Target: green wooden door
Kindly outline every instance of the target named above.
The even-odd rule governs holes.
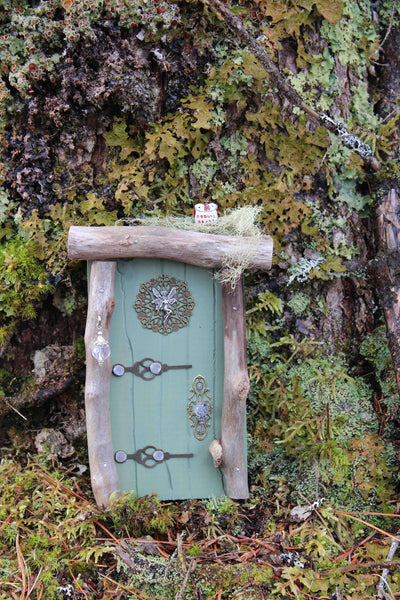
[[[161,499],[202,498],[223,495],[224,491],[221,473],[214,466],[208,447],[212,440],[220,437],[223,385],[223,329],[220,285],[216,282],[211,271],[185,264],[155,259],[118,260],[115,284],[115,307],[111,322],[110,339],[112,363],[134,368],[134,372],[127,371],[121,376],[111,375],[110,411],[114,452],[123,451],[128,455],[127,461],[116,464],[122,492],[135,490],[138,495],[157,493]],[[155,449],[174,455],[190,455],[185,457],[156,453],[157,462],[151,459],[144,465],[145,454],[138,452],[152,445],[148,452],[151,456]],[[114,370],[120,374],[121,366]]]

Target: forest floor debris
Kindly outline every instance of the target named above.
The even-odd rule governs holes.
[[[173,502],[161,502],[154,496],[139,497],[128,493],[105,509],[99,509],[93,501],[87,474],[75,476],[65,468],[49,469],[35,456],[23,466],[5,456],[0,464],[1,475],[0,494],[0,582],[0,600],[101,599],[138,600],[204,600],[240,598],[244,600],[299,598],[309,600],[339,597],[348,600],[372,598],[395,598],[400,596],[400,560],[396,559],[398,522],[400,515],[396,513],[349,514],[336,508],[327,500],[315,507],[304,521],[295,524],[290,517],[292,506],[276,498],[263,498],[262,489],[253,489],[250,500],[237,502],[227,498]],[[373,523],[384,522],[387,531]],[[396,507],[400,498],[394,498]]]

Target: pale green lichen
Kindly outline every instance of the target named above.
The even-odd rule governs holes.
[[[205,187],[211,182],[213,178],[219,167],[217,162],[210,157],[206,157],[196,161],[191,165],[190,170],[191,174],[197,179],[198,183]]]
[[[377,34],[375,22],[370,18],[370,4],[363,1],[356,4],[350,0],[343,1],[343,17],[340,21],[339,26],[333,25],[324,20],[321,26],[321,35],[327,42],[331,52],[336,54],[341,65],[344,66],[351,64],[356,64],[362,69],[366,66],[367,54],[366,49],[377,41]]]
[[[398,394],[393,367],[393,360],[389,349],[385,326],[381,325],[374,330],[364,339],[360,345],[360,354],[370,363],[373,368],[373,373],[376,378],[379,385],[383,401],[386,405],[389,413],[396,415],[399,411]]]
[[[305,294],[301,292],[296,292],[293,296],[286,304],[292,309],[294,313],[298,316],[302,314],[307,310],[309,306],[311,301],[310,297]]]
[[[288,277],[287,285],[290,286],[294,282],[305,283],[309,278],[310,272],[314,269],[319,270],[319,265],[325,261],[320,255],[318,257],[310,259],[304,258],[306,257],[301,257],[298,262],[292,265],[287,271]]]

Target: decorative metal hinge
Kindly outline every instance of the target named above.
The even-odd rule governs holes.
[[[140,361],[135,362],[131,367],[127,367],[121,364],[117,364],[113,365],[112,372],[115,376],[119,377],[123,376],[126,372],[130,372],[138,376],[147,381],[149,381],[169,370],[186,369],[192,368],[192,365],[168,365],[165,363],[161,363],[151,358],[145,358]]]
[[[151,445],[148,445],[132,454],[128,454],[123,450],[119,450],[115,452],[114,457],[115,461],[121,464],[131,459],[137,462],[147,468],[153,468],[163,462],[172,458],[190,458],[194,456],[194,453],[176,454],[166,452]]]

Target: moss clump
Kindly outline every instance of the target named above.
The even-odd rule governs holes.
[[[397,391],[393,368],[392,358],[389,350],[386,332],[386,327],[382,325],[378,327],[374,330],[364,339],[360,345],[360,353],[368,362],[373,368],[373,375],[376,379],[385,402],[390,402],[392,405],[393,396],[395,396],[397,402]]]
[[[35,317],[35,305],[43,296],[53,291],[54,287],[49,280],[50,277],[43,264],[30,250],[26,239],[19,235],[11,235],[0,248],[0,343],[4,342],[13,329],[13,324],[10,318],[29,319]],[[1,323],[5,324],[2,328]]]
[[[327,357],[314,348],[312,359],[304,353],[308,346],[301,347],[292,340],[292,354],[287,353],[289,339],[283,337],[271,344],[252,338],[249,343],[252,354],[252,387],[250,397],[249,423],[252,433],[249,457],[249,471],[254,484],[261,484],[270,497],[278,494],[282,501],[299,502],[302,495],[312,501],[323,496],[336,504],[374,511],[378,504],[385,505],[393,491],[394,475],[397,467],[378,438],[379,420],[373,408],[373,390],[360,376],[350,376],[351,371],[343,356]],[[276,351],[280,347],[280,356]]]
[[[289,369],[287,375],[290,381],[294,376],[299,383],[300,389],[303,396],[308,399],[312,408],[317,415],[326,413],[338,444],[346,444],[350,439],[378,431],[378,420],[372,406],[372,390],[364,380],[358,377],[352,377],[348,374],[350,369],[346,363],[343,356],[333,357],[320,356],[314,359],[309,358]]]
[[[310,297],[305,294],[301,292],[296,292],[293,296],[286,304],[292,309],[296,316],[298,316],[302,314],[306,311],[310,304]]]

